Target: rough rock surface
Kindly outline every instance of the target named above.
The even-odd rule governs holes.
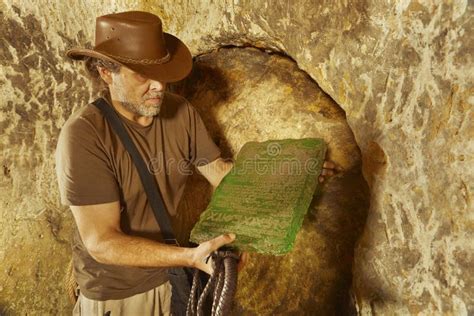
[[[343,108],[362,154],[364,176],[370,187],[370,210],[363,236],[356,249],[353,287],[361,314],[470,314],[474,312],[473,239],[474,216],[472,207],[474,134],[472,108],[474,101],[472,52],[474,48],[472,33],[474,4],[466,0],[370,2],[362,1],[237,1],[113,1],[36,1],[28,2],[1,0],[0,5],[0,83],[2,87],[0,109],[2,175],[0,179],[0,311],[62,313],[69,308],[58,287],[61,267],[67,260],[68,252],[65,244],[71,219],[65,209],[59,206],[54,175],[52,154],[59,129],[72,110],[90,96],[83,74],[63,59],[65,49],[72,45],[83,44],[93,37],[94,16],[124,9],[141,9],[161,14],[167,30],[183,39],[197,55],[224,45],[254,46],[287,54]],[[225,135],[220,148],[236,148],[243,142],[261,135],[301,134],[303,127],[314,121],[310,110],[287,110],[302,120],[287,129],[278,129],[272,116],[263,111],[258,122],[266,122],[265,130],[251,129],[255,122],[243,120],[235,125],[222,124],[224,131],[208,119],[215,135]],[[302,243],[319,238],[328,238],[338,230],[328,232],[319,227],[301,238]],[[331,157],[346,167],[359,158],[343,156],[341,152]],[[262,283],[249,284],[249,288],[271,297]],[[215,82],[215,85],[240,83],[238,75],[231,74],[227,83]],[[294,262],[288,259],[277,272],[285,274]],[[251,117],[248,109],[244,108],[234,116]],[[330,280],[315,274],[320,285],[326,286]],[[343,216],[330,217],[332,209],[326,213],[329,220],[348,220]],[[245,135],[225,132],[239,129],[247,129]],[[282,91],[275,89],[269,94],[269,100]],[[249,270],[258,268],[257,261],[249,263]],[[275,283],[277,288],[286,286],[291,281]],[[264,270],[252,276],[266,277]],[[211,89],[207,98],[217,97]],[[324,193],[320,204],[331,195]],[[287,109],[280,103],[278,111]],[[221,105],[222,111],[233,111]],[[261,302],[252,301],[254,308]],[[343,179],[352,181],[345,173]]]
[[[59,204],[54,169],[53,153],[60,127],[81,99],[88,98],[90,93],[83,80],[59,54],[72,42],[64,33],[57,21],[47,20],[53,16],[44,11],[52,8],[23,5],[33,10],[27,11],[22,7],[0,2],[0,132],[0,152],[2,171],[0,179],[0,314],[63,314],[71,309],[62,287],[65,268],[69,260],[69,232],[72,224],[70,214]],[[65,6],[61,11],[66,12]]]

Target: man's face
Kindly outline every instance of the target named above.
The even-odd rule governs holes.
[[[111,73],[112,81],[109,85],[112,98],[122,103],[123,107],[133,113],[143,116],[154,116],[159,114],[166,87],[166,83],[163,83],[149,79],[127,68],[122,66],[118,73]]]

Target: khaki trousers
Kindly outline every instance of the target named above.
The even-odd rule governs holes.
[[[171,285],[169,281],[146,292],[142,293],[120,300],[116,300],[98,301],[87,298],[81,294],[79,296],[73,311],[73,316],[143,316],[153,316],[170,315],[171,295]]]

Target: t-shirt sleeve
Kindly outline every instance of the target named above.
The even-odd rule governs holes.
[[[212,139],[209,134],[201,117],[195,108],[190,104],[188,104],[189,119],[189,134],[190,136],[189,161],[196,166],[202,166],[207,164],[213,161],[221,156],[221,152]]]
[[[61,203],[65,205],[88,205],[106,203],[116,201],[120,199],[120,195],[118,185],[113,171],[106,153],[92,125],[86,119],[78,118],[69,124],[67,122],[60,133],[55,155],[56,163],[56,170],[59,188]]]

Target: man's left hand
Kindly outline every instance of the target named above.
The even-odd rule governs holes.
[[[340,166],[336,165],[337,164],[333,162],[328,160],[325,160],[323,164],[323,168],[321,173],[319,177],[318,178],[319,182],[322,183],[329,177],[343,170]]]

